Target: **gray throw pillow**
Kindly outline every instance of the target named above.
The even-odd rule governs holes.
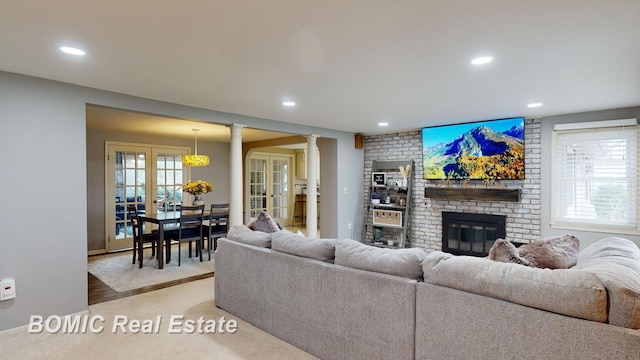
[[[364,244],[354,240],[346,240],[341,240],[336,243],[335,256],[335,264],[353,268],[415,279],[423,278],[422,263],[427,254],[423,248],[410,248],[400,249],[380,248]]]
[[[231,240],[255,246],[267,248],[271,248],[271,233],[267,233],[259,231],[253,231],[244,225],[233,225],[227,234],[226,239]]]
[[[261,231],[267,233],[272,233],[281,230],[277,223],[266,211],[262,210],[258,214],[255,220],[251,221],[247,226],[252,230],[257,231]]]
[[[321,239],[309,238],[305,236],[296,234],[286,230],[282,230],[272,234],[272,250],[308,258],[324,261],[332,261],[335,256],[335,247],[336,239]]]

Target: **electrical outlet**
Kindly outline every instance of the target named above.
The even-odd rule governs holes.
[[[352,223],[348,223],[348,230],[352,230],[353,228],[353,227]]]

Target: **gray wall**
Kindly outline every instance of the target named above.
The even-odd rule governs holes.
[[[4,205],[0,211],[0,278],[13,277],[16,281],[16,299],[0,302],[0,330],[27,324],[31,315],[71,314],[87,310],[87,275],[86,206],[85,105],[78,98],[78,91],[67,85],[0,73],[0,142],[3,155],[0,161],[2,172],[0,183]]]
[[[567,233],[573,234],[581,240],[581,249],[602,238],[611,234],[603,232],[568,230],[564,229],[554,228],[550,227],[552,199],[551,200],[552,174],[551,164],[552,158],[551,147],[552,135],[554,124],[596,121],[632,118],[640,118],[640,107],[633,107],[619,109],[572,114],[542,118],[541,126],[542,170],[541,190],[542,196],[542,203],[541,232],[543,237]],[[620,236],[631,240],[640,246],[640,236],[633,235],[621,234]]]
[[[363,153],[353,147],[354,134],[237,115],[155,101],[4,72],[0,72],[0,141],[3,152],[1,185],[4,205],[0,214],[0,278],[12,277],[16,279],[17,299],[0,302],[0,331],[27,324],[32,313],[45,316],[71,314],[87,310],[87,215],[87,163],[86,104],[92,104],[173,117],[195,119],[218,124],[241,123],[253,128],[301,134],[314,134],[336,140],[338,152],[334,187],[338,189],[349,188],[349,193],[323,194],[323,206],[332,210],[331,217],[335,216],[339,238],[350,237],[346,225],[361,217]]]
[[[106,249],[105,238],[105,166],[104,162],[105,142],[110,141],[189,147],[193,153],[194,140],[119,132],[97,131],[87,130],[87,176],[88,184],[87,188],[88,242],[88,251],[100,252]],[[201,139],[198,142],[199,155],[210,155],[210,165],[206,167],[191,167],[191,180],[203,179],[211,182],[214,191],[203,195],[204,204],[229,202],[229,143],[208,142]]]

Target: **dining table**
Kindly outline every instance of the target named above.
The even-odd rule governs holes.
[[[168,230],[178,229],[176,226],[170,229],[166,226],[179,223],[180,219],[180,211],[166,211],[164,212],[159,212],[151,214],[141,214],[137,216],[141,222],[146,222],[156,224],[158,227],[158,240],[156,245],[157,247],[158,269],[162,269],[166,259],[167,264],[171,258],[171,247],[168,242],[165,247],[165,241],[170,242],[169,238],[165,240],[165,232]],[[212,217],[228,216],[229,209],[224,210],[222,209],[218,210],[214,209],[214,211],[204,211],[204,219],[208,220]],[[165,249],[166,254],[163,253],[163,246]]]

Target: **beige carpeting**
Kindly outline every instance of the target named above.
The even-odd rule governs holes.
[[[144,248],[143,267],[139,268],[137,263],[132,265],[132,251],[105,255],[93,256],[88,258],[88,271],[116,292],[121,292],[194,276],[214,272],[213,254],[212,260],[208,262],[208,255],[205,250],[203,254],[203,262],[199,262],[199,257],[188,257],[188,244],[182,244],[181,266],[178,266],[178,249],[176,244],[172,246],[172,259],[170,263],[164,265],[163,269],[158,269],[158,260],[151,256],[151,248]]]
[[[40,334],[28,334],[26,330],[0,336],[2,359],[108,359],[205,359],[317,359],[307,353],[253,326],[214,306],[214,277],[212,277],[138,295],[89,306],[89,317],[100,315],[105,319],[104,323],[95,323],[104,327],[104,332],[97,334],[52,334],[44,332]],[[237,331],[233,333],[193,333],[169,334],[170,317],[175,316],[184,316],[184,320],[197,321],[201,316],[206,321],[214,320],[219,321],[223,315],[226,321],[233,319],[237,321]],[[158,333],[146,334],[138,333],[112,334],[113,321],[119,316],[126,316],[130,321],[135,320],[142,321],[149,319],[156,320],[160,315],[161,319]]]

